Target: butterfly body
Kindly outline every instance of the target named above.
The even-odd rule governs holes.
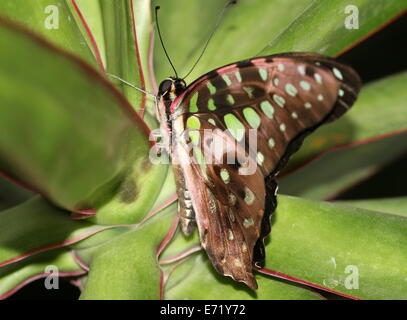
[[[304,138],[321,124],[334,120],[348,110],[355,100],[360,87],[360,79],[352,69],[322,55],[310,53],[288,53],[242,61],[219,68],[206,74],[187,86],[182,79],[170,78],[161,83],[159,92],[160,102],[158,113],[162,130],[170,136],[167,150],[171,156],[179,201],[179,213],[182,229],[185,234],[190,234],[196,223],[199,231],[201,243],[212,263],[219,273],[230,276],[237,281],[243,282],[253,289],[257,288],[252,268],[261,266],[265,253],[263,241],[270,231],[270,217],[276,207],[277,175],[289,158],[300,146]]]

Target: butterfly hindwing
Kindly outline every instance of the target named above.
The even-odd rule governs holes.
[[[275,192],[277,188],[275,177],[289,158],[300,146],[305,137],[323,123],[336,119],[349,109],[355,101],[361,85],[359,77],[352,69],[324,56],[311,53],[290,53],[242,61],[217,69],[203,76],[190,85],[171,105],[173,117],[173,134],[186,143],[195,139],[197,146],[193,148],[200,153],[201,160],[212,156],[203,149],[207,140],[204,134],[205,129],[215,130],[213,136],[224,140],[239,158],[248,158],[259,167],[250,175],[240,175],[237,163],[213,163],[213,157],[209,163],[191,164],[184,160],[193,154],[182,143],[174,146],[174,157],[181,161],[180,170],[185,178],[185,186],[190,193],[202,244],[216,269],[223,274],[244,282],[253,288],[257,287],[252,272],[253,264],[264,258],[263,238],[271,231],[269,219],[276,206]],[[229,198],[231,194],[235,196],[239,207],[230,206]],[[253,129],[257,133],[254,146],[248,142]],[[247,197],[246,187],[254,194],[254,201]],[[235,218],[233,222],[230,218],[231,209]],[[251,228],[245,228],[249,220]],[[226,171],[229,181],[225,183]]]

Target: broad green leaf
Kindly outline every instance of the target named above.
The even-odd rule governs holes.
[[[356,200],[341,201],[338,203],[349,205],[355,207],[363,208],[368,209],[374,211],[378,211],[386,213],[399,215],[407,217],[407,197],[395,197],[391,198],[368,199]]]
[[[0,211],[7,209],[26,201],[34,195],[32,192],[22,187],[0,175]]]
[[[286,194],[314,199],[328,199],[336,196],[350,187],[369,177],[382,167],[406,152],[404,147],[407,143],[407,134],[401,134],[383,139],[330,152],[323,155],[319,158],[305,167],[295,171],[279,180],[279,193]]]
[[[240,60],[256,56],[265,45],[274,38],[296,18],[313,1],[309,0],[240,0],[236,5],[229,8],[224,17],[200,62],[188,78],[189,82],[217,67]],[[153,1],[153,5],[160,4],[160,24],[163,37],[168,51],[180,76],[184,76],[197,59],[214,26],[217,19],[227,1],[207,0],[205,2],[184,0],[178,1],[175,6],[171,1],[159,0]],[[158,41],[155,42],[155,68],[158,82],[170,76],[174,75]]]
[[[84,22],[89,29],[93,37],[97,47],[102,60],[103,65],[106,66],[106,54],[104,36],[103,24],[101,11],[100,4],[100,0],[65,0],[71,11],[72,16],[75,18],[76,23],[81,31],[83,36],[87,43],[89,48],[93,51],[95,56],[94,47],[95,44],[92,42],[88,32],[85,27]],[[83,20],[81,18],[78,12],[79,11],[82,16]]]
[[[244,300],[248,299],[271,300],[319,300],[322,298],[311,291],[277,280],[264,277],[260,275],[255,275],[259,286],[258,290],[254,292],[242,283],[238,283],[227,277],[219,275],[214,269],[207,258],[202,254],[196,254],[176,268],[171,272],[165,288],[165,292],[164,299],[176,300],[190,299],[197,300],[207,299],[212,300]],[[205,288],[205,290],[197,290],[197,288]]]
[[[75,221],[70,218],[69,213],[54,206],[42,198],[38,196],[16,207],[0,212],[0,225],[1,229],[0,238],[0,265],[16,262],[39,252],[49,250],[56,247],[65,246],[79,241],[89,236],[107,228],[107,226],[100,226],[92,224],[86,221]]]
[[[163,251],[160,256],[160,262],[164,262],[182,256],[187,252],[193,250],[196,246],[200,246],[199,234],[197,228],[193,232],[190,236],[186,236],[178,229],[173,238],[166,248]]]
[[[404,217],[356,208],[345,205],[318,202],[285,196],[278,196],[278,209],[273,215],[272,232],[266,243],[266,268],[352,296],[365,299],[406,299],[407,285],[404,280],[407,270],[407,240],[405,236],[407,221]],[[175,257],[200,243],[196,236],[185,238],[182,234],[178,234],[165,250],[161,258],[163,260]],[[175,273],[170,275],[167,288],[170,293],[173,287],[189,288],[189,272],[183,270],[180,276]],[[209,272],[197,272],[203,280],[214,275]],[[171,270],[175,264],[165,264],[166,271]],[[358,289],[346,289],[353,285],[358,285]],[[400,202],[399,213],[404,202]],[[386,210],[384,205],[377,209]],[[358,274],[358,283],[354,280]],[[213,293],[206,296],[211,298]],[[191,272],[195,272],[196,265]],[[220,278],[220,282],[227,281]]]
[[[95,253],[91,262],[89,276],[84,290],[80,299],[160,299],[160,269],[157,260],[157,250],[172,222],[173,222],[176,206],[172,205],[143,224],[135,226],[133,230],[123,234],[110,241],[108,245],[100,247]]]
[[[407,271],[407,219],[404,217],[322,202],[317,202],[284,196],[280,196],[277,210],[274,216],[270,240],[266,247],[266,268],[276,271],[338,291],[356,297],[366,299],[407,299],[407,284],[405,279]]]
[[[125,179],[121,184],[111,201],[104,204],[98,209],[97,214],[88,220],[99,224],[116,224],[129,223],[133,224],[139,222],[148,214],[155,203],[166,178],[168,165],[152,164],[147,157],[136,162],[132,173],[127,175]]]
[[[261,55],[293,51],[316,51],[330,55],[335,55],[352,45],[388,21],[406,8],[402,0],[387,1],[357,0],[351,2],[344,0],[325,1],[321,0],[240,0],[236,5],[229,9],[209,45],[201,61],[189,78],[194,79],[213,69],[229,63]],[[160,19],[162,27],[162,32],[169,52],[179,73],[183,75],[195,61],[199,54],[212,29],[225,1],[212,0],[205,2],[205,10],[201,10],[203,5],[200,1],[178,1],[176,6],[168,1],[153,1],[153,5],[158,4],[162,6]],[[157,76],[159,81],[173,74],[162,51],[157,49],[160,43],[156,42],[155,63]],[[346,29],[344,25],[347,15],[343,12],[348,5],[356,5],[359,9],[359,29],[353,30]]]
[[[148,54],[149,42],[151,31],[151,17],[148,9],[151,1],[145,0],[140,1],[128,0],[108,1],[100,0],[106,49],[106,54],[107,72],[121,78],[137,87],[146,89],[146,85],[151,91],[150,80],[148,73]],[[154,113],[154,98],[150,95],[146,95],[128,85],[110,77],[110,80],[118,86],[137,111],[148,108],[150,112],[144,113],[143,118],[150,128],[156,128],[157,124]],[[137,36],[134,35],[136,30]]]
[[[131,1],[123,0],[115,1],[100,1],[102,15],[103,27],[105,36],[106,52],[107,72],[117,76],[141,88],[142,86],[142,80],[140,77],[140,67],[137,61],[137,54],[135,42],[135,36],[133,32],[131,5]],[[142,94],[138,91],[122,83],[117,84],[136,110],[140,110],[142,102]]]
[[[310,51],[317,52],[331,56],[336,55],[344,50],[384,24],[407,8],[406,2],[402,0],[333,0],[329,1],[317,0],[312,3],[297,19],[280,33],[278,37],[274,38],[261,53],[261,55],[267,55],[287,51]]]
[[[396,74],[381,80],[370,83],[364,86],[354,106],[340,119],[331,124],[325,125],[320,128],[306,139],[299,152],[296,153],[287,165],[287,172],[299,166],[315,155],[330,148],[340,145],[364,141],[399,132],[407,131],[407,92],[404,88],[407,80],[407,72]]]
[[[16,264],[9,265],[5,267],[0,268],[0,299],[6,298],[34,278],[45,277],[51,273],[56,274],[56,270],[60,277],[68,276],[72,277],[84,274],[85,272],[75,261],[70,250],[63,249],[59,249],[51,252],[45,252],[27,259]],[[55,280],[51,283],[55,285]]]
[[[81,209],[96,208],[111,198],[137,159],[144,158],[148,153],[147,129],[124,98],[104,79],[95,71],[87,65],[33,37],[4,23],[0,23],[0,99],[2,103],[0,110],[0,128],[5,133],[0,135],[0,168],[35,188],[59,205],[71,209]]]
[[[88,46],[78,26],[74,17],[69,10],[68,2],[65,0],[38,0],[34,1],[20,0],[2,0],[0,3],[0,16],[4,16],[13,21],[23,25],[30,30],[42,36],[53,43],[84,59],[93,66],[98,67],[96,60],[91,50]]]

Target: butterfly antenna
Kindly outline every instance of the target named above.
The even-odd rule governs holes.
[[[192,72],[201,59],[208,46],[209,43],[216,31],[220,24],[227,9],[233,5],[237,3],[238,0],[231,0],[226,3],[226,4],[218,17],[214,27],[204,46],[203,50],[202,50],[200,55],[188,73],[182,78],[183,80],[189,76]]]
[[[129,86],[147,95],[153,96],[155,100],[156,99],[156,95],[148,91],[144,90],[117,76],[109,73],[107,73],[105,74]]]
[[[176,78],[178,78],[178,75],[176,70],[170,58],[163,41],[160,30],[158,16],[158,11],[160,8],[160,6],[156,6],[155,9],[156,20],[157,28],[158,33],[161,44],[167,58],[175,74]]]

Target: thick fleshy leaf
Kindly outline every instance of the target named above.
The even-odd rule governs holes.
[[[336,55],[346,49],[386,23],[407,8],[406,3],[401,0],[355,0],[351,2],[344,0],[333,0],[329,1],[319,0],[313,2],[290,26],[281,32],[279,36],[272,40],[268,45],[260,54],[265,55],[286,51],[313,51],[332,56]]]
[[[345,20],[347,16],[344,11],[350,3],[345,0],[324,1],[298,0],[272,1],[268,0],[240,0],[236,5],[230,8],[210,43],[201,61],[189,78],[194,79],[211,70],[226,64],[256,56],[282,52],[297,51],[314,51],[331,55],[337,54],[361,39],[391,19],[405,8],[403,1],[386,1],[357,0],[351,3],[359,8],[360,15],[359,22],[359,29],[349,30],[344,27]],[[175,6],[168,2],[156,0],[152,3],[162,5],[162,10],[160,19],[167,48],[179,72],[183,76],[199,55],[203,46],[209,35],[225,1],[211,0],[205,1],[205,10],[201,10],[203,5],[200,1],[178,1]],[[162,50],[156,50],[155,57],[156,71],[159,81],[173,74]],[[255,30],[256,36],[252,36],[248,30]]]
[[[172,205],[144,223],[140,225],[134,226],[133,230],[125,233],[110,241],[108,245],[102,246],[95,252],[90,263],[90,271],[86,286],[81,296],[81,299],[160,299],[160,284],[161,274],[157,259],[157,250],[160,244],[163,240],[163,236],[169,228],[174,218],[176,206]],[[78,254],[80,258],[81,253],[79,249]]]
[[[72,16],[75,18],[76,23],[81,31],[84,39],[85,39],[89,47],[93,52],[97,60],[100,56],[100,62],[104,67],[106,64],[106,55],[104,35],[103,24],[100,4],[100,0],[66,0],[66,2],[71,11]]]
[[[24,188],[0,175],[0,211],[10,208],[26,201],[34,195],[32,192]]]
[[[0,268],[0,299],[5,299],[30,282],[40,278],[44,278],[50,275],[57,275],[61,277],[67,276],[72,277],[84,274],[85,272],[75,261],[70,250],[64,249],[60,249],[42,253],[41,254],[31,257],[26,260],[19,263]],[[57,284],[55,279],[47,281],[55,287]]]
[[[68,212],[55,207],[41,197],[38,196],[14,208],[0,212],[0,268],[5,265],[18,262],[38,253],[60,247],[75,243],[109,227],[107,226],[100,226],[84,221],[76,221],[71,219]]]
[[[301,165],[316,155],[335,147],[358,143],[367,142],[378,139],[385,136],[407,131],[407,92],[404,88],[407,80],[407,72],[403,72],[368,84],[364,86],[357,101],[350,111],[340,119],[329,125],[323,126],[307,138],[301,148],[288,163],[286,170],[288,172]]]
[[[264,47],[264,45],[273,39],[297,17],[313,1],[309,0],[289,0],[281,1],[259,0],[239,0],[237,4],[229,9],[209,45],[201,61],[188,78],[190,81],[217,67],[240,60],[256,56]],[[160,5],[160,24],[167,49],[180,76],[184,76],[194,63],[201,52],[203,47],[209,36],[223,7],[229,1],[208,0],[203,3],[199,1],[180,0],[175,6],[171,1],[155,0],[152,5]],[[158,41],[155,42],[155,68],[158,81],[174,75]],[[251,36],[249,30],[255,31],[255,36]]]
[[[314,199],[332,199],[344,191],[363,180],[368,178],[391,161],[405,153],[405,147],[407,144],[407,134],[400,134],[368,143],[337,150],[323,155],[319,158],[305,167],[295,171],[279,180],[279,193],[286,194]]]
[[[207,258],[201,253],[191,257],[173,270],[165,287],[164,299],[181,300],[187,299],[200,300],[204,299],[213,300],[245,300],[249,299],[270,300],[321,300],[320,296],[306,289],[291,285],[281,281],[265,277],[260,275],[256,276],[259,288],[255,293],[243,284],[237,283],[230,279],[220,275],[215,271]],[[205,288],[205,290],[197,290],[197,288]]]
[[[148,214],[155,203],[166,178],[168,165],[152,164],[147,156],[139,161],[134,165],[132,173],[127,176],[116,191],[114,197],[109,201],[100,206],[95,215],[88,220],[101,224],[107,224],[138,223]]]
[[[378,211],[386,213],[399,215],[407,217],[407,197],[395,197],[393,198],[367,199],[357,200],[342,201],[338,203],[349,205],[355,207],[363,208],[368,209],[374,211]]]
[[[102,15],[103,27],[105,35],[106,57],[107,72],[117,76],[141,88],[144,87],[144,80],[141,69],[138,63],[138,58],[139,54],[133,27],[132,1],[122,0],[116,1],[100,1]],[[122,83],[117,84],[136,110],[144,109],[145,98],[140,92]]]
[[[305,200],[283,196],[279,196],[279,205],[275,214],[270,241],[267,245],[266,268],[280,272],[352,296],[365,299],[405,299],[407,290],[406,277],[407,267],[407,240],[406,235],[407,221],[405,217],[334,204]]]
[[[2,104],[0,111],[0,128],[5,134],[0,135],[1,169],[30,185],[61,206],[71,209],[81,209],[96,208],[111,198],[118,186],[136,161],[148,155],[147,129],[128,103],[110,84],[88,65],[9,24],[0,22],[0,98]]]
[[[277,210],[273,217],[271,237],[266,241],[266,268],[316,285],[346,295],[366,299],[405,299],[407,287],[404,280],[406,271],[407,259],[406,249],[407,241],[405,234],[407,222],[405,217],[357,208],[346,205],[332,204],[325,202],[318,202],[285,196],[279,196]],[[191,249],[200,244],[196,236],[187,238],[179,233],[162,254],[160,261],[165,262],[166,269],[170,271],[175,261],[187,257],[197,251]],[[173,286],[189,287],[189,276],[179,276],[175,273],[169,276],[167,289],[171,290]],[[203,272],[199,273],[202,279],[213,276]],[[174,274],[176,279],[170,280]],[[386,205],[382,205],[383,211]]]
[[[69,9],[68,2],[64,0],[38,0],[34,1],[18,0],[2,0],[0,3],[0,16],[4,16],[11,20],[21,24],[55,44],[82,58],[97,67],[97,62],[92,52],[84,38]]]

